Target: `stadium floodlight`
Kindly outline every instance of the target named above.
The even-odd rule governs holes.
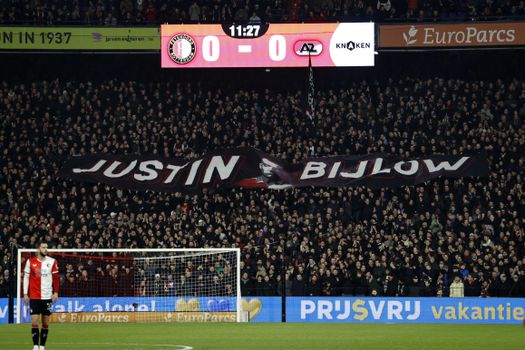
[[[241,310],[240,267],[240,248],[204,248],[202,249],[49,249],[49,256],[57,259],[61,283],[58,302],[53,306],[52,322],[238,322],[248,320]],[[16,323],[29,322],[29,311],[23,300],[22,290],[23,268],[25,261],[34,254],[35,249],[19,249],[17,256],[17,287],[16,310]]]

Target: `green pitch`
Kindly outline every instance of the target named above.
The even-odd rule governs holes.
[[[269,350],[280,349],[292,350],[319,349],[372,350],[470,350],[525,350],[525,328],[521,325],[508,326],[486,325],[422,325],[326,324],[254,324],[158,324],[51,324],[46,350],[92,350],[103,350],[128,349],[133,350],[164,349],[168,350],[179,349],[191,350],[222,349]],[[31,350],[30,325],[0,325],[0,350]]]

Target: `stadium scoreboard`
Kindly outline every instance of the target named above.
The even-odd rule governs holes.
[[[161,25],[161,67],[166,68],[205,68],[246,67],[307,67],[310,58],[314,67],[374,66],[374,23],[315,23],[293,24],[251,24]]]

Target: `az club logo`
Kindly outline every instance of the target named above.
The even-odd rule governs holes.
[[[186,64],[190,62],[194,59],[196,52],[196,46],[195,42],[192,37],[186,34],[182,33],[174,36],[171,39],[168,46],[168,53],[174,62],[178,64]]]
[[[323,46],[321,42],[317,40],[300,40],[295,42],[294,47],[294,53],[300,56],[317,56],[321,54],[323,50]]]

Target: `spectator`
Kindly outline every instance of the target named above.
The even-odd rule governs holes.
[[[465,290],[465,296],[470,297],[479,297],[481,294],[481,287],[478,281],[470,274],[466,276],[465,281],[464,292]]]
[[[381,289],[381,287],[377,281],[377,279],[369,272],[367,272],[365,276],[368,289],[368,295],[372,295],[374,294],[378,295],[378,294]]]
[[[306,287],[303,278],[301,274],[298,274],[293,282],[292,287],[292,294],[290,295],[297,296],[301,296],[305,295]]]
[[[248,19],[248,12],[246,8],[241,6],[237,8],[236,12],[235,10],[234,20],[237,22],[246,22]]]
[[[261,295],[265,295],[265,286],[263,281],[263,277],[260,275],[258,275],[256,280],[255,287],[256,295],[263,296]]]
[[[244,292],[244,295],[249,296],[255,295],[253,293],[254,287],[252,282],[249,277],[247,272],[245,272],[242,274],[241,283],[241,289],[246,292]]]
[[[255,24],[261,23],[261,19],[254,10],[252,14],[253,15],[249,18],[249,22],[252,23],[257,23]]]
[[[421,296],[422,292],[422,288],[423,289],[418,276],[414,276],[412,279],[412,280],[408,289],[408,295],[406,296],[413,297],[417,297]]]
[[[312,275],[310,279],[310,283],[308,283],[307,288],[307,293],[305,293],[309,296],[316,296],[321,295],[322,289],[321,283],[316,275]]]
[[[449,292],[450,297],[464,297],[464,285],[460,277],[456,276],[450,286],[450,294]]]
[[[119,10],[120,8],[120,13],[122,16],[132,12],[133,11],[133,7],[132,0],[120,0],[120,5]]]
[[[201,13],[201,9],[197,3],[195,0],[190,7],[188,11],[189,15],[189,18],[192,22],[197,23],[200,21]]]
[[[9,289],[10,289],[7,283],[4,279],[4,275],[0,275],[0,298],[5,298],[9,296]]]
[[[72,275],[68,275],[65,279],[61,292],[62,295],[68,297],[74,296],[78,296],[78,292],[77,288],[78,284],[75,280],[75,277]],[[99,294],[98,292],[95,294]]]
[[[270,278],[267,274],[263,279],[263,293],[258,295],[267,296],[273,296],[276,294],[275,285],[270,279]]]
[[[498,297],[505,297],[509,296],[510,291],[511,287],[511,283],[509,282],[505,273],[502,273],[497,277],[493,280],[489,287],[488,292],[489,296]]]
[[[525,294],[525,280],[522,276],[521,280],[518,274],[513,274],[512,277],[511,287],[508,294],[509,297],[523,297]]]
[[[397,292],[397,283],[395,280],[393,275],[389,274],[387,274],[387,276],[383,285],[383,290],[384,296],[391,297],[396,296]]]
[[[390,14],[392,10],[392,5],[390,0],[377,0],[377,4],[376,6],[378,13],[378,17],[381,21],[382,20],[386,18],[389,17]]]
[[[145,12],[145,20],[149,23],[156,23],[157,17],[157,10],[154,5],[154,4],[150,2]]]

